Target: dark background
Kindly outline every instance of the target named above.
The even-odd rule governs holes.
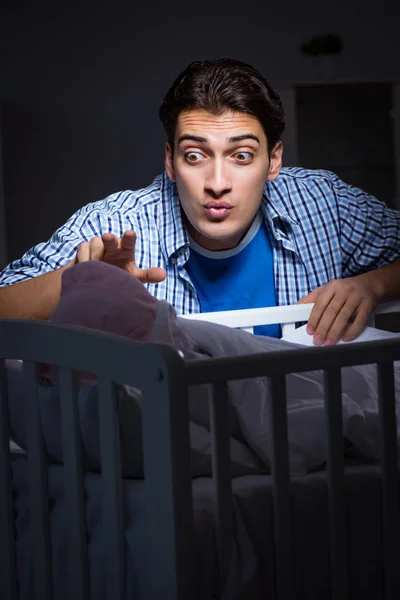
[[[177,74],[192,60],[229,55],[254,64],[280,90],[288,107],[287,164],[295,162],[300,166],[332,168],[348,181],[362,187],[392,205],[396,204],[396,145],[393,132],[393,84],[400,79],[399,2],[377,4],[376,0],[338,0],[328,3],[315,0],[246,3],[234,0],[224,4],[200,2],[171,2],[159,7],[155,2],[105,3],[28,3],[16,1],[0,3],[0,99],[3,195],[0,201],[0,239],[9,261],[18,257],[33,244],[44,240],[78,208],[122,189],[134,189],[148,185],[163,168],[164,133],[158,119],[158,108],[163,96]],[[302,55],[300,46],[313,36],[331,32],[341,35],[345,46],[340,56],[324,62]]]

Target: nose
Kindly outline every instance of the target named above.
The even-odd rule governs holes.
[[[232,190],[232,183],[229,170],[229,166],[225,163],[224,159],[220,160],[216,159],[211,161],[205,182],[205,191],[214,198],[219,198]]]

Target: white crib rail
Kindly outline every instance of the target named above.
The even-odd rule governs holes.
[[[196,313],[181,315],[184,318],[206,321],[216,323],[235,328],[239,328],[253,333],[253,328],[260,325],[278,324],[282,324],[282,336],[289,334],[295,327],[296,322],[307,321],[314,305],[312,302],[308,304],[301,304],[260,308],[237,310],[202,313]],[[400,312],[400,301],[381,303],[376,309],[374,315],[372,316],[369,324],[374,327],[374,316],[379,314]]]

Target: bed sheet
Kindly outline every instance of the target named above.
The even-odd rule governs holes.
[[[217,594],[217,567],[212,480],[208,477],[193,479],[196,554],[195,559],[196,600],[210,600],[221,597],[225,600],[274,600],[272,490],[272,481],[270,475],[247,475],[233,479],[235,538],[228,578],[223,596]],[[378,465],[354,464],[346,467],[346,491],[349,549],[350,597],[354,600],[380,600],[382,577],[380,499],[380,478]],[[292,478],[291,487],[295,600],[329,598],[328,503],[325,471]],[[144,509],[144,480],[123,479],[124,508],[124,531],[126,547],[126,599],[137,599],[141,579],[146,571],[143,549],[146,545],[146,534],[142,517]],[[49,486],[51,513],[51,530],[53,554],[54,600],[68,600],[68,589],[65,502],[63,487],[63,466],[52,464],[49,468]],[[88,548],[91,578],[91,600],[105,600],[106,566],[101,528],[101,482],[99,474],[87,473],[85,477],[86,513],[88,528]],[[29,548],[30,522],[28,501],[27,464],[25,457],[19,456],[14,459],[13,464],[18,544],[18,565],[21,600],[35,600],[33,593],[32,570]]]

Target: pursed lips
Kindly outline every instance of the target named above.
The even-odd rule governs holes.
[[[205,210],[208,217],[212,220],[219,220],[225,218],[229,213],[232,208],[232,205],[225,201],[221,201],[219,202],[215,201],[211,201],[204,205]]]
[[[232,207],[232,205],[225,201],[217,202],[219,201],[211,201],[213,202],[208,202],[208,203],[204,205],[206,209],[213,209],[211,208],[218,209],[231,209]]]

